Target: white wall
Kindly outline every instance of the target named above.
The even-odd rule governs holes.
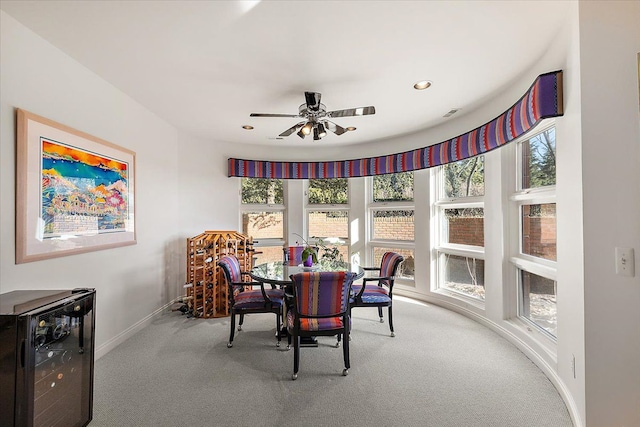
[[[177,131],[69,57],[4,13],[0,12],[0,49],[2,60],[0,66],[0,198],[0,292],[22,289],[67,289],[77,287],[92,287],[97,289],[96,342],[99,356],[127,337],[130,332],[143,325],[150,315],[176,297],[178,279],[176,237],[180,228],[177,205],[170,200],[178,191]],[[136,192],[135,197],[137,245],[15,265],[15,108],[21,108],[85,132],[136,152]]]
[[[574,5],[572,18],[568,21],[563,34],[563,41],[566,45],[566,53],[563,66],[564,82],[564,117],[556,121],[557,161],[556,193],[557,199],[556,211],[557,215],[557,309],[558,337],[556,355],[555,370],[568,391],[568,404],[574,406],[581,426],[585,424],[585,384],[584,319],[585,315],[584,302],[584,272],[583,223],[583,181],[579,178],[583,175],[582,164],[580,69],[578,4]],[[575,377],[573,372],[575,362]]]
[[[640,51],[640,2],[596,2],[582,1],[580,5],[580,69],[582,153],[584,215],[585,350],[586,372],[586,426],[640,426],[640,288],[640,132],[637,55]],[[636,276],[632,278],[615,275],[614,252],[615,247],[635,247]]]

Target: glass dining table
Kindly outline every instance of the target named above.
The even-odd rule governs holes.
[[[355,281],[364,276],[364,270],[359,265],[345,262],[322,260],[311,267],[305,267],[301,264],[284,262],[280,261],[276,262],[270,262],[257,265],[251,270],[249,274],[254,280],[276,285],[283,287],[293,283],[290,278],[290,275],[302,272],[327,272],[350,271],[356,273]]]
[[[284,262],[280,261],[276,262],[270,262],[257,265],[248,273],[252,279],[284,288],[288,303],[291,303],[293,296],[292,281],[289,276],[301,272],[327,272],[350,271],[356,273],[354,281],[364,276],[364,269],[357,264],[333,261],[322,260],[311,267],[305,267],[301,264]],[[300,345],[304,347],[318,347],[316,338],[302,338]],[[281,336],[286,336],[287,332],[286,327],[286,303],[282,314],[285,324],[280,332]]]

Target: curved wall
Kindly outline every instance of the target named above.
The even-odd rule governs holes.
[[[577,8],[573,8],[574,15],[568,18],[566,27],[556,36],[554,44],[542,58],[532,58],[531,68],[515,81],[506,82],[500,93],[480,107],[425,131],[358,145],[343,147],[305,146],[305,150],[296,151],[288,147],[265,147],[257,146],[235,147],[229,157],[281,161],[345,160],[360,157],[373,157],[406,151],[438,143],[475,128],[493,119],[512,106],[528,88],[538,75],[557,69],[567,69],[564,74],[565,94],[565,116],[556,119],[556,130],[558,137],[558,194],[572,198],[571,211],[559,200],[558,215],[571,220],[559,220],[559,239],[576,243],[570,246],[558,244],[558,274],[560,283],[570,283],[558,296],[558,324],[561,325],[557,344],[550,343],[543,335],[524,329],[515,322],[508,320],[512,315],[506,305],[513,281],[503,270],[504,257],[507,250],[503,224],[506,219],[499,215],[493,219],[486,234],[496,231],[503,237],[487,243],[485,257],[495,257],[494,267],[488,266],[485,281],[490,280],[487,293],[495,297],[482,308],[448,296],[430,291],[432,277],[431,224],[416,224],[416,259],[424,262],[417,262],[415,286],[398,286],[398,294],[437,304],[475,319],[499,333],[528,355],[552,381],[565,401],[576,426],[582,425],[584,417],[584,371],[573,379],[573,369],[569,362],[575,357],[576,370],[584,370],[583,306],[574,302],[583,300],[582,279],[576,276],[582,269],[582,229],[581,212],[575,210],[582,202],[574,196],[582,193],[581,177],[580,150],[579,65],[577,38]],[[431,187],[429,170],[416,171],[415,208],[417,218],[431,218],[430,192]],[[493,173],[493,179],[499,181],[503,168],[508,167],[500,158],[503,147],[486,154],[488,179]],[[485,199],[492,198],[499,203],[502,189],[498,186],[485,195]],[[218,156],[222,170],[227,167]],[[357,188],[362,189],[364,184],[357,183]],[[356,183],[364,178],[354,178]]]

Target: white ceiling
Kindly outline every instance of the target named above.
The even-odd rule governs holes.
[[[564,21],[568,1],[142,1],[0,1],[1,9],[177,128],[208,140],[269,145],[334,144],[355,144],[419,131],[471,111],[529,69],[548,47]],[[330,133],[320,143],[294,135],[277,141],[274,137],[301,120],[294,118],[249,118],[251,112],[296,114],[306,91],[319,91],[328,110],[375,105],[376,115],[332,119],[342,127],[355,126],[358,130],[338,136]],[[429,90],[415,91],[412,84],[426,78],[434,83]],[[447,120],[442,116],[454,107],[462,111]],[[253,131],[242,130],[244,124],[255,126]]]

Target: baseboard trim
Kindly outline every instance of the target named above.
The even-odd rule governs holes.
[[[580,417],[577,405],[571,393],[553,367],[528,344],[510,331],[498,324],[482,316],[475,312],[459,306],[450,302],[434,298],[430,298],[424,295],[414,292],[401,290],[397,292],[398,296],[413,299],[423,303],[436,305],[463,315],[489,328],[494,331],[514,345],[521,351],[544,373],[554,386],[565,403],[573,423],[574,427],[584,427]]]
[[[112,350],[132,336],[150,324],[153,318],[163,313],[176,302],[180,301],[181,297],[164,305],[142,319],[131,326],[96,348],[95,355],[95,360],[98,360]]]

